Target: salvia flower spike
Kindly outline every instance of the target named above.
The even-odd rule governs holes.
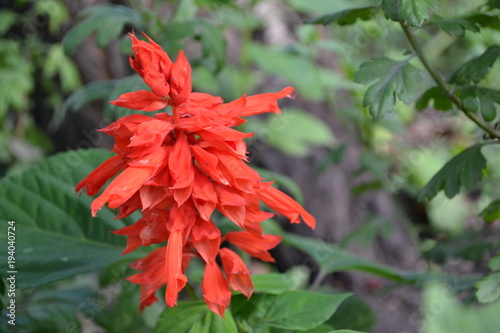
[[[175,62],[152,40],[144,41],[131,34],[133,55],[130,59],[130,64],[152,91],[142,90],[123,94],[110,103],[118,106],[143,111],[158,111],[170,106],[171,112],[160,112],[151,117],[141,114],[125,116],[100,131],[114,137],[115,144],[112,150],[116,155],[105,161],[76,186],[76,192],[85,188],[88,195],[96,195],[108,180],[115,177],[90,206],[93,217],[106,204],[113,209],[118,208],[117,218],[123,218],[140,209],[142,217],[133,224],[113,232],[128,237],[124,253],[128,253],[140,246],[166,243],[130,265],[140,273],[128,277],[128,281],[141,285],[140,310],[157,301],[156,291],[166,283],[165,303],[172,307],[176,305],[179,293],[188,281],[185,273],[191,259],[198,256],[206,265],[201,287],[205,302],[212,311],[222,316],[230,301],[232,288],[250,298],[253,287],[249,271],[237,253],[220,245],[224,241],[258,259],[270,262],[275,261],[268,252],[282,240],[280,236],[262,234],[261,222],[275,215],[260,209],[261,201],[277,213],[289,218],[291,223],[305,222],[310,228],[315,228],[315,219],[293,199],[264,181],[247,163],[247,150],[244,139],[253,135],[232,128],[245,122],[244,117],[270,112],[281,113],[276,100],[290,96],[294,89],[288,86],[279,92],[243,97],[225,104],[220,97],[192,91],[190,64],[181,50]],[[216,209],[242,230],[222,234],[211,218]]]

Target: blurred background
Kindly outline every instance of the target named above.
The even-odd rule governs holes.
[[[361,0],[288,0],[284,1],[262,0],[128,0],[38,0],[1,0],[0,14],[0,176],[24,170],[50,155],[70,150],[97,147],[109,149],[114,142],[95,130],[131,112],[106,103],[123,93],[144,88],[141,80],[129,66],[130,44],[127,33],[147,33],[174,58],[182,48],[193,66],[193,90],[220,96],[227,102],[246,94],[274,92],[290,85],[296,89],[296,99],[280,101],[283,115],[261,115],[241,126],[241,131],[256,133],[249,141],[250,161],[265,177],[273,179],[307,208],[317,219],[317,228],[313,231],[302,225],[281,224],[284,230],[336,244],[366,260],[383,264],[398,270],[443,274],[447,292],[440,284],[425,288],[424,294],[420,285],[393,282],[376,275],[350,271],[327,275],[324,284],[356,295],[342,305],[335,320],[349,323],[349,328],[374,332],[457,332],[447,324],[480,316],[483,323],[497,316],[490,310],[464,310],[475,302],[473,284],[490,271],[486,263],[498,250],[499,224],[485,222],[477,215],[498,193],[499,169],[493,167],[473,189],[449,199],[442,194],[425,203],[417,200],[418,193],[436,172],[455,154],[480,139],[482,135],[465,117],[397,102],[392,112],[374,119],[363,105],[364,86],[354,82],[354,74],[361,64],[375,57],[386,56],[400,60],[410,47],[398,23],[386,20],[380,12],[369,19],[327,26],[307,24],[308,19],[353,7],[375,5],[377,1]],[[139,317],[136,304],[123,304],[136,290],[128,285],[111,294],[112,300],[89,321],[81,315],[82,309],[75,309],[89,290],[94,293],[100,290],[89,276],[83,275],[74,280],[56,283],[36,291],[26,290],[19,315],[33,332],[71,331],[98,332],[146,332],[155,318],[154,308]],[[439,72],[446,76],[467,59],[480,54],[489,46],[500,44],[500,33],[495,29],[484,29],[479,32],[454,35],[429,27],[418,32],[426,55]],[[312,284],[318,270],[303,253],[281,244],[274,252],[278,271],[303,270],[312,272]],[[443,17],[454,17],[473,12],[486,2],[478,0],[441,0],[438,14]],[[490,87],[499,86],[500,67],[497,62],[485,79]],[[74,291],[65,296],[50,294],[51,290],[63,289],[69,283]],[[496,165],[500,157],[490,153],[488,165]],[[113,314],[120,314],[121,324],[113,328]],[[497,281],[491,293],[500,291]]]

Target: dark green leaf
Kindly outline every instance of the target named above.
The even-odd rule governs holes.
[[[167,307],[160,316],[156,327],[154,333],[161,333],[165,332],[172,333],[182,333],[186,332],[193,333],[237,333],[238,331],[234,320],[230,311],[226,310],[224,319],[209,310],[208,306],[202,301],[194,302],[179,302],[175,308],[171,308]]]
[[[434,0],[382,0],[382,8],[386,17],[392,20],[407,24],[408,26],[420,27],[424,21],[429,18],[430,12],[438,10],[438,3]]]
[[[444,111],[450,110],[453,106],[452,102],[448,97],[444,95],[442,89],[439,87],[432,87],[427,90],[417,101],[415,106],[419,110],[425,109],[428,105],[431,99],[434,101],[434,109]]]
[[[459,193],[461,185],[467,189],[471,188],[481,180],[483,170],[486,169],[486,161],[481,152],[482,144],[478,144],[468,148],[456,156],[444,165],[433,177],[421,192],[418,198],[419,200],[432,199],[439,191],[444,190],[445,194],[449,199]]]
[[[496,30],[500,30],[500,21],[496,15],[487,14],[483,13],[477,13],[464,17],[469,21],[477,24],[482,27],[487,27]]]
[[[327,322],[337,328],[341,327],[346,328],[371,332],[377,321],[376,317],[369,305],[359,298],[353,296],[344,301],[333,315]],[[348,330],[342,330],[346,332],[355,332]],[[334,331],[338,333],[342,331]]]
[[[343,250],[336,246],[319,240],[299,236],[291,234],[285,234],[282,242],[286,245],[292,246],[304,252],[313,258],[321,270],[327,274],[340,271],[352,270],[356,270],[365,272],[380,276],[399,282],[405,282],[406,278],[404,274],[389,267],[365,260],[360,258],[355,255]]]
[[[488,6],[493,9],[494,8],[500,8],[500,0],[488,0]]]
[[[480,213],[480,215],[484,220],[488,222],[492,222],[498,219],[500,219],[500,200],[496,200],[492,202]]]
[[[316,327],[322,324],[331,317],[338,307],[350,294],[330,294],[302,291],[288,291],[277,295],[271,295],[267,294],[254,296],[248,301],[240,297],[234,297],[233,310],[237,319],[242,319],[247,322],[250,326],[262,328],[269,327],[291,330],[308,330]]]
[[[453,74],[449,80],[449,82],[461,85],[465,85],[471,83],[477,83],[483,79],[486,75],[497,59],[500,55],[500,46],[489,46],[483,54],[477,57],[470,60],[464,64]]]
[[[449,18],[445,19],[436,14],[435,14],[429,22],[433,24],[438,28],[444,31],[450,35],[463,36],[465,33],[465,31],[479,32],[480,30],[479,24],[473,21],[471,21],[464,17],[453,18]]]
[[[127,7],[118,5],[102,5],[100,6],[92,6],[82,11],[79,16],[85,18],[69,31],[65,36],[63,40],[64,49],[67,54],[71,54],[75,52],[77,47],[91,34],[97,30],[96,42],[99,47],[104,47],[111,41],[117,38],[121,33],[126,23],[138,27],[141,25],[141,16],[135,11]]]
[[[83,195],[78,197],[74,191],[74,186],[111,154],[105,150],[93,149],[62,153],[49,158],[37,165],[20,173],[11,173],[0,182],[0,219],[16,221],[16,269],[23,274],[18,274],[17,283],[20,288],[30,288],[97,269],[124,258],[121,254],[126,240],[109,232],[134,221],[133,216],[123,220],[113,221],[115,214],[107,208],[101,209],[97,217],[92,219],[89,207],[93,199]],[[6,233],[0,233],[1,242],[5,244]],[[8,247],[1,247],[0,252],[3,256]],[[6,260],[0,263],[5,271]]]
[[[86,288],[77,288],[79,289],[61,290],[43,290],[30,297],[26,307],[26,313],[29,319],[30,331],[43,332],[56,332],[63,331],[68,327],[80,327],[79,323],[75,315],[77,310],[83,310],[81,304],[91,296],[90,290]]]
[[[495,301],[500,298],[500,273],[495,273],[485,277],[485,278],[474,285],[477,287],[476,296],[479,302],[484,303],[489,303]]]
[[[263,321],[270,326],[284,329],[297,330],[302,330],[311,329],[322,324],[331,317],[338,307],[350,294],[327,294],[304,291],[289,291],[274,297],[267,310]]]
[[[421,89],[422,81],[421,71],[409,63],[409,59],[397,61],[384,57],[374,59],[368,62],[363,63],[360,68],[355,74],[355,81],[359,83],[371,84],[364,96],[363,105],[368,108],[372,116],[377,117],[393,110],[397,97],[408,105],[415,100]]]
[[[496,117],[496,110],[495,103],[500,105],[500,91],[498,91],[482,87],[474,86],[469,87],[465,88],[458,91],[459,96],[462,101],[464,106],[469,110],[475,112],[480,111],[483,116],[484,120],[489,121],[493,121]]]
[[[333,23],[337,23],[340,25],[350,25],[355,23],[359,19],[365,21],[371,19],[377,12],[379,8],[378,6],[365,6],[367,7],[352,8],[329,14],[314,18],[306,21],[305,23],[312,24],[320,24],[327,25]]]

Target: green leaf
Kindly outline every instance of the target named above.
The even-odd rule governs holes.
[[[0,219],[4,221],[15,221],[16,233],[16,268],[21,273],[16,277],[19,288],[30,288],[101,268],[126,257],[120,256],[125,244],[125,239],[109,232],[134,222],[134,217],[113,221],[115,214],[107,208],[102,208],[96,218],[91,218],[89,207],[93,199],[84,195],[78,197],[74,191],[74,186],[103,161],[112,155],[108,152],[98,149],[65,152],[48,158],[39,164],[20,173],[11,173],[0,182]],[[6,244],[6,233],[0,233],[1,243]],[[3,256],[8,248],[2,246],[0,252]],[[0,265],[5,272],[6,261],[1,261]]]
[[[467,19],[467,17],[447,18],[443,18],[435,13],[429,23],[436,25],[435,26],[450,35],[463,36],[465,33],[465,31],[479,32],[480,28],[478,23]]]
[[[78,16],[86,18],[72,28],[65,36],[62,42],[66,53],[70,55],[74,53],[80,44],[95,31],[97,31],[96,42],[99,47],[104,47],[110,42],[118,37],[121,33],[125,24],[129,24],[133,26],[140,27],[142,22],[139,13],[132,9],[124,6],[116,5],[102,5],[98,6],[92,6],[82,11]]]
[[[295,281],[287,274],[271,273],[267,273],[269,274],[252,275],[252,280],[254,287],[254,292],[258,293],[279,294],[292,289],[295,285]]]
[[[500,200],[496,200],[492,202],[479,214],[485,221],[489,222],[492,222],[498,219],[500,219]]]
[[[367,7],[352,8],[329,14],[321,16],[305,21],[305,23],[310,24],[320,24],[327,25],[332,23],[336,23],[340,25],[352,25],[359,19],[364,21],[369,20],[376,14],[379,8],[378,6],[365,6]]]
[[[417,101],[415,106],[418,110],[422,110],[426,108],[431,100],[433,100],[434,108],[437,110],[446,111],[452,109],[453,105],[451,101],[448,97],[444,95],[442,89],[436,86],[430,88],[426,91],[422,95]]]
[[[483,144],[478,144],[468,148],[446,163],[432,178],[419,195],[418,199],[421,200],[427,199],[428,200],[432,199],[439,191],[444,190],[445,194],[449,199],[459,193],[461,185],[467,189],[471,188],[481,180],[483,170],[486,169],[486,161],[481,151]]]
[[[460,85],[465,85],[471,83],[477,83],[483,79],[486,75],[497,59],[500,55],[500,46],[489,46],[483,54],[477,57],[470,60],[464,64],[450,77],[449,82]]]
[[[159,319],[154,331],[156,333],[161,333],[165,332],[172,333],[182,333],[186,332],[193,333],[238,333],[237,327],[230,311],[226,310],[224,314],[224,319],[209,310],[208,306],[201,301],[190,302],[179,302],[177,306],[173,309],[168,307],[164,310]]]
[[[437,1],[433,0],[382,0],[382,8],[386,17],[392,20],[407,24],[408,26],[420,27],[425,20],[429,18],[430,12],[435,11],[439,8]]]
[[[492,9],[496,8],[500,8],[500,0],[488,0],[488,6]]]
[[[362,259],[353,254],[343,250],[336,246],[319,240],[304,237],[291,234],[285,234],[283,238],[283,244],[295,247],[312,257],[318,265],[321,270],[326,274],[340,271],[353,270],[361,271],[384,277],[399,282],[406,282],[406,275],[389,267]]]
[[[488,267],[493,271],[500,271],[500,254],[497,254],[496,256],[490,259],[488,263]]]
[[[409,59],[397,61],[384,57],[374,59],[368,62],[363,63],[359,69],[355,74],[355,80],[356,82],[370,85],[364,96],[363,105],[369,108],[370,114],[375,118],[393,110],[397,98],[408,104],[413,103],[421,89],[422,83],[421,71],[409,63]]]
[[[479,302],[484,303],[490,303],[497,300],[500,296],[500,273],[495,273],[485,277],[485,278],[474,285],[477,287],[476,296]]]
[[[334,327],[342,327],[351,329],[367,331],[368,332],[372,330],[377,321],[376,317],[370,306],[361,299],[354,296],[344,301],[333,315],[333,316],[326,322]],[[356,332],[349,330],[341,330],[345,332]],[[342,331],[334,331],[338,333]]]
[[[271,327],[289,330],[307,330],[312,329],[322,324],[329,319],[343,301],[351,295],[349,294],[330,294],[302,291],[288,291],[278,295],[269,295],[269,294],[253,296],[249,301],[240,297],[234,297],[233,311],[237,320],[243,319],[253,327],[265,328],[266,327]]]
[[[500,91],[498,91],[482,87],[476,86],[470,86],[463,89],[457,91],[457,92],[465,107],[469,110],[475,112],[480,111],[483,116],[484,120],[489,121],[493,121],[496,117],[496,110],[495,103],[500,105]]]
[[[68,327],[81,327],[75,315],[78,309],[82,311],[81,304],[92,296],[91,291],[87,288],[77,288],[79,289],[55,290],[41,290],[30,297],[25,305],[26,314],[29,319],[28,323],[29,327],[25,327],[31,331],[39,332],[43,331],[48,332],[56,332],[63,331]]]

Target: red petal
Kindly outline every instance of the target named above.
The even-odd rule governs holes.
[[[259,198],[267,205],[272,209],[281,214],[289,218],[291,223],[300,223],[299,215],[310,228],[314,229],[316,221],[314,217],[303,208],[303,207],[290,197],[277,189],[271,186],[267,186],[266,188],[258,193]]]
[[[161,97],[154,94],[154,93],[144,90],[141,90],[133,92],[127,93],[120,95],[117,100],[109,102],[118,106],[136,110],[147,111],[156,111],[164,108],[168,106],[168,102]]]
[[[112,181],[101,195],[93,201],[91,205],[92,215],[96,217],[96,213],[107,201],[110,208],[116,208],[125,202],[134,195],[151,175],[154,169],[150,168],[138,168],[130,167],[126,169]]]
[[[167,281],[167,287],[165,296],[165,300],[168,306],[172,307],[177,304],[178,293],[180,292],[187,282],[187,277],[182,272],[182,257],[183,239],[182,230],[178,230],[170,234],[167,246],[165,262]]]
[[[170,82],[172,91],[171,94],[174,100],[174,105],[178,106],[187,100],[192,90],[191,75],[191,68],[189,63],[182,50],[180,50],[176,62],[172,65],[171,74],[171,78]]]
[[[267,251],[275,247],[279,244],[281,240],[281,236],[269,235],[263,235],[260,237],[253,234],[247,231],[239,231],[235,232],[230,232],[225,235],[224,239],[238,247],[252,256],[268,262],[276,262]]]
[[[227,248],[223,248],[219,250],[219,254],[223,265],[223,268],[227,277],[232,288],[241,292],[248,298],[250,298],[253,292],[253,284],[250,276],[249,271],[246,266],[241,257],[231,250]]]
[[[85,186],[87,195],[91,196],[97,194],[102,186],[110,179],[120,171],[125,163],[125,160],[123,156],[118,155],[108,159],[99,166],[93,171],[75,187],[75,191],[79,192]]]
[[[202,290],[204,299],[210,310],[222,317],[224,317],[224,311],[229,305],[231,298],[231,292],[227,282],[217,264],[207,264],[204,273],[202,283]]]
[[[281,111],[278,106],[277,100],[291,95],[294,90],[292,87],[287,87],[277,93],[270,93],[262,94],[246,97],[246,105],[244,109],[240,112],[239,116],[250,116],[252,115],[270,112],[276,113],[280,113]]]
[[[221,238],[221,234],[219,229],[215,225],[212,221],[206,221],[200,218],[199,218],[191,230],[191,238],[193,245],[206,263],[215,264],[215,260],[220,246]]]
[[[191,152],[188,141],[186,136],[183,132],[179,132],[178,135],[177,140],[172,150],[169,155],[169,167],[173,182],[173,186],[170,188],[184,188],[192,184],[194,177],[194,173],[192,157]]]

